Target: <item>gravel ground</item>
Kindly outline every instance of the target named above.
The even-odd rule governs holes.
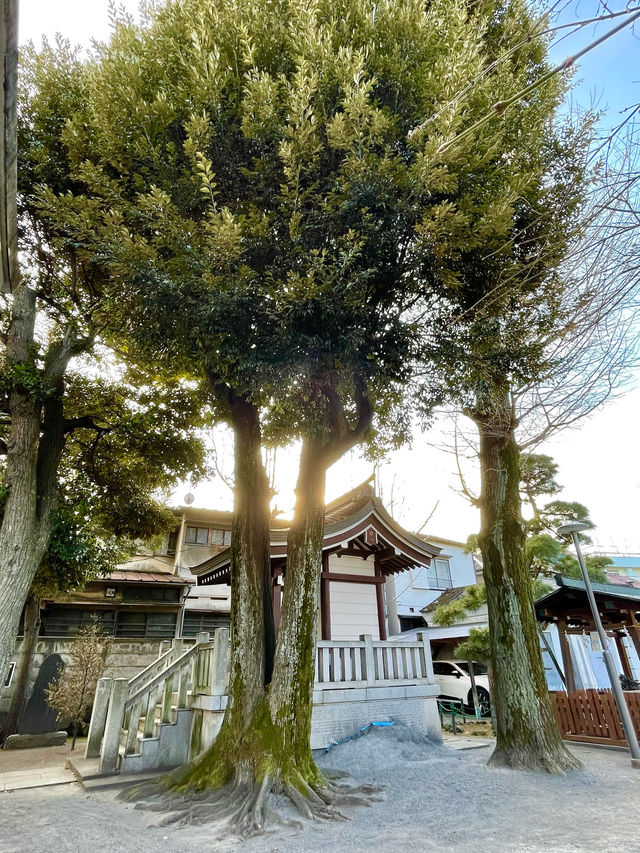
[[[241,843],[217,840],[211,828],[168,829],[151,825],[157,817],[115,800],[113,793],[87,795],[77,784],[0,794],[0,852],[5,853],[153,853],[200,853],[205,850],[232,851],[241,848],[243,853],[366,853],[417,853],[469,853],[488,850],[504,853],[572,853],[579,851],[618,853],[640,851],[640,771],[631,768],[627,753],[578,746],[574,748],[586,768],[561,777],[486,768],[490,748],[459,751],[412,741],[410,730],[375,730],[356,741],[336,747],[319,761],[321,766],[348,772],[352,780],[382,786],[381,800],[368,807],[349,808],[347,821],[306,823],[301,830],[279,829]]]

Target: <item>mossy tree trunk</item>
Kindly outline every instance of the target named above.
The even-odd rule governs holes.
[[[202,789],[220,787],[230,782],[251,785],[262,775],[266,749],[261,742],[268,716],[267,687],[271,680],[275,647],[269,544],[270,520],[270,489],[261,454],[261,432],[258,408],[246,399],[229,393],[229,402],[234,438],[235,473],[234,512],[231,540],[231,653],[227,709],[220,732],[211,748],[179,778],[178,787]]]
[[[52,514],[56,499],[57,473],[66,437],[63,412],[64,376],[69,360],[76,351],[77,340],[70,329],[62,340],[50,344],[42,370],[37,366],[34,355],[35,341],[36,295],[25,284],[21,284],[13,295],[12,314],[6,340],[6,367],[8,375],[9,389],[4,403],[10,422],[5,441],[0,443],[0,450],[6,458],[5,482],[7,491],[0,527],[0,677],[3,681],[13,651],[20,616],[37,569],[47,549],[52,529]]]
[[[525,769],[540,769],[556,774],[580,766],[561,740],[552,710],[543,667],[532,603],[531,580],[524,554],[525,532],[521,516],[519,452],[515,437],[516,422],[509,395],[506,391],[490,401],[481,400],[473,414],[480,438],[481,492],[480,500],[481,524],[479,543],[482,555],[491,640],[492,698],[495,707],[497,743],[490,764]]]
[[[314,806],[341,802],[319,772],[311,755],[310,740],[321,576],[324,527],[326,473],[329,467],[366,437],[371,427],[373,412],[362,377],[355,375],[353,384],[356,418],[353,424],[347,418],[335,375],[330,371],[318,378],[317,388],[326,404],[324,424],[319,436],[309,435],[303,440],[297,484],[294,517],[287,539],[287,559],[280,627],[273,678],[269,698],[270,713],[278,749],[277,764],[286,784],[293,787],[290,796],[296,802],[296,790],[310,801],[297,803],[302,813],[313,812]]]
[[[306,783],[320,784],[322,780],[313,760],[310,749],[312,698],[315,674],[315,655],[317,634],[324,525],[324,503],[327,460],[322,448],[312,441],[305,440],[302,447],[296,493],[295,511],[287,542],[287,564],[281,618],[274,672],[269,701],[272,720],[279,734],[279,762],[285,773],[295,779],[298,773]]]
[[[148,807],[169,812],[163,822],[180,826],[216,821],[222,829],[244,837],[260,831],[266,819],[281,820],[267,805],[271,791],[285,792],[301,814],[309,818],[342,818],[335,806],[367,803],[374,789],[366,785],[353,789],[338,788],[327,781],[315,766],[310,747],[312,698],[324,526],[324,497],[327,468],[367,435],[373,415],[369,401],[358,384],[356,398],[358,415],[356,425],[350,428],[337,394],[331,394],[329,436],[323,440],[306,439],[303,444],[296,494],[296,506],[287,546],[287,563],[280,628],[274,660],[273,640],[272,586],[269,555],[269,488],[261,457],[259,413],[249,402],[236,400],[231,407],[235,439],[235,507],[232,534],[232,642],[228,707],[221,730],[210,749],[199,760],[159,781],[128,790],[122,797],[145,806],[145,797],[154,797]]]

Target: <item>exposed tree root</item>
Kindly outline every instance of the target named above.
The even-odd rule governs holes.
[[[232,782],[222,788],[199,791],[173,790],[185,773],[183,768],[160,778],[126,790],[119,795],[122,800],[136,803],[136,808],[162,814],[158,825],[180,827],[213,825],[219,837],[229,836],[245,838],[264,832],[267,826],[302,827],[300,821],[289,819],[282,814],[282,796],[294,806],[297,813],[306,820],[348,820],[339,807],[367,806],[380,799],[376,796],[380,789],[367,785],[352,787],[337,785],[325,780],[320,784],[308,784],[299,771],[295,770],[284,779],[280,773],[273,775],[265,774],[260,782],[254,784],[246,770],[238,769]]]
[[[563,775],[568,771],[581,769],[583,765],[565,746],[558,748],[545,750],[536,748],[527,749],[517,748],[495,750],[488,762],[488,766],[518,770],[544,772],[554,775]]]

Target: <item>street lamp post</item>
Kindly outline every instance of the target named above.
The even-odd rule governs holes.
[[[607,636],[602,623],[589,577],[580,546],[578,536],[579,532],[589,529],[589,525],[579,522],[574,522],[563,525],[557,529],[557,535],[564,537],[571,536],[574,545],[581,570],[589,603],[601,644],[603,657],[611,685],[612,691],[621,719],[623,728],[631,755],[631,762],[632,766],[640,769],[640,748],[638,740],[609,646]]]

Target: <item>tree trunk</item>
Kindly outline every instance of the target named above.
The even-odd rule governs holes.
[[[0,680],[4,681],[9,661],[13,653],[20,615],[37,568],[44,552],[40,546],[39,526],[36,512],[37,494],[37,467],[41,406],[24,381],[14,378],[8,399],[11,421],[6,443],[6,485],[8,490],[0,530]],[[23,284],[15,293],[12,310],[12,318],[7,337],[7,364],[19,377],[19,370],[27,378],[36,371],[32,352],[36,306],[34,293]]]
[[[24,633],[13,691],[7,716],[4,726],[0,734],[0,745],[10,735],[18,732],[18,723],[28,700],[27,694],[31,669],[39,632],[40,620],[40,599],[31,593],[26,600],[24,611]]]
[[[489,763],[495,765],[526,769],[541,769],[555,774],[580,765],[561,740],[553,714],[545,678],[532,604],[531,581],[524,556],[525,531],[521,518],[519,488],[520,484],[519,453],[514,434],[515,422],[511,413],[507,394],[498,410],[474,415],[480,435],[481,495],[481,529],[479,540],[483,561],[489,620],[497,744]]]
[[[281,627],[279,632],[274,673],[269,699],[272,719],[279,734],[279,761],[282,771],[288,776],[300,774],[306,783],[319,784],[322,779],[314,763],[310,749],[312,698],[315,676],[315,661],[324,525],[324,503],[326,472],[326,463],[320,449],[311,441],[305,441],[302,448],[296,492],[296,503],[294,517],[287,539],[287,562],[283,597]]]
[[[270,525],[270,490],[261,455],[261,434],[258,408],[245,400],[234,398],[231,403],[235,443],[235,479],[234,512],[231,540],[231,653],[227,711],[220,732],[211,748],[180,777],[177,787],[197,788],[220,787],[231,780],[252,785],[262,772],[266,747],[262,740],[268,737],[269,726],[266,688],[271,679],[275,646],[275,635],[272,605],[269,541]]]
[[[344,819],[334,807],[341,804],[368,804],[376,790],[366,785],[354,789],[336,788],[325,780],[316,767],[310,748],[311,715],[323,540],[325,479],[327,467],[360,439],[369,427],[371,412],[365,400],[359,426],[320,446],[306,439],[302,449],[294,519],[288,536],[287,561],[279,638],[273,660],[273,621],[269,542],[269,489],[261,458],[258,411],[248,403],[232,405],[236,441],[235,474],[236,500],[232,533],[231,620],[232,641],[228,708],[220,732],[209,751],[192,765],[142,787],[128,789],[122,798],[139,802],[150,795],[153,810],[165,807],[168,814],[162,821],[180,826],[216,821],[222,824],[221,831],[243,837],[260,831],[271,812],[268,803],[271,791],[284,792],[302,815],[308,818]],[[187,792],[201,792],[195,797]]]

